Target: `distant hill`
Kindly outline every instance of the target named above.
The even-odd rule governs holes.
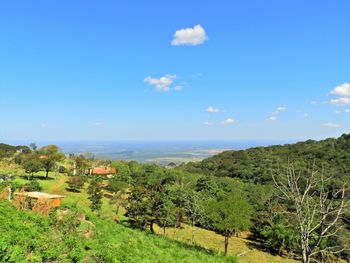
[[[319,141],[309,140],[293,144],[277,145],[266,147],[257,147],[244,150],[234,151],[226,151],[197,163],[192,162],[186,165],[186,169],[191,171],[218,176],[228,176],[258,183],[266,183],[271,181],[272,174],[280,172],[284,172],[288,161],[293,162],[296,168],[301,169],[305,169],[314,163],[318,170],[324,169],[324,171],[333,175],[337,178],[342,178],[350,174],[350,134],[344,134],[337,139],[331,138]]]
[[[16,153],[18,151],[30,151],[29,147],[27,146],[14,146],[2,143],[0,143],[0,158],[3,158],[10,157]]]

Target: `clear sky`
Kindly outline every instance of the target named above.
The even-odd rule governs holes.
[[[339,135],[350,130],[350,4],[349,0],[317,1],[246,0],[156,1],[89,1],[83,0],[35,1],[0,1],[0,141],[23,139],[28,140],[182,140],[203,139],[207,140],[316,139]]]

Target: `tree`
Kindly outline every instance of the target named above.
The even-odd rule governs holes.
[[[48,145],[38,150],[39,159],[41,160],[43,167],[46,173],[46,179],[48,178],[49,172],[53,170],[55,167],[57,162],[63,159],[64,158],[64,154],[61,153],[56,145]]]
[[[78,176],[70,176],[67,182],[68,186],[68,190],[74,192],[80,192],[80,191],[83,187],[85,182],[84,181],[82,177]]]
[[[280,192],[285,200],[290,203],[297,219],[297,225],[299,234],[301,257],[303,263],[308,263],[313,260],[318,261],[314,259],[324,253],[338,254],[345,250],[349,249],[349,245],[343,245],[335,244],[330,246],[326,244],[327,240],[338,235],[343,226],[339,223],[345,212],[345,208],[349,207],[350,201],[345,199],[348,191],[345,183],[338,189],[331,189],[327,186],[331,181],[331,177],[325,178],[323,171],[319,173],[312,167],[306,173],[296,172],[293,165],[289,163],[287,169],[285,176],[278,178],[273,175],[273,179],[277,188]]]
[[[274,217],[272,222],[268,225],[264,226],[261,232],[262,235],[265,239],[264,244],[273,249],[280,254],[285,250],[289,251],[294,251],[297,247],[299,240],[298,232],[295,228],[293,223],[292,223],[286,218],[278,214],[278,215]]]
[[[242,231],[248,230],[251,225],[251,218],[253,210],[250,204],[237,193],[229,193],[222,199],[218,201],[214,199],[209,200],[206,205],[206,209],[207,223],[211,228],[220,234],[224,235],[224,252],[227,256],[229,240],[234,234],[237,234]]]
[[[34,143],[30,143],[29,147],[32,151],[36,151],[37,150],[37,146],[36,143],[32,142]]]
[[[103,180],[98,177],[95,177],[91,179],[88,189],[89,199],[91,202],[90,206],[91,210],[99,213],[100,209],[101,211],[102,199],[103,195],[102,192],[102,188],[101,181]]]
[[[135,185],[132,188],[128,198],[128,205],[126,208],[126,214],[130,219],[131,224],[136,227],[144,230],[149,222],[149,218],[151,213],[151,206],[150,201],[149,194],[148,190],[144,187]]]
[[[176,212],[175,205],[172,201],[170,196],[169,193],[163,192],[160,197],[161,201],[158,207],[156,214],[156,222],[159,226],[163,228],[163,233],[165,236],[166,228],[166,227],[173,226],[176,224]]]
[[[80,155],[74,158],[74,168],[73,175],[81,175],[85,174],[87,169],[88,169],[90,165],[90,162],[84,155]]]
[[[128,186],[129,186],[128,182],[124,181],[124,178],[119,177],[119,173],[118,176],[109,179],[106,189],[111,192],[112,196],[110,203],[116,206],[116,213],[118,216],[119,210],[120,206],[126,206],[126,201],[124,197],[126,195]]]
[[[192,230],[191,233],[191,240],[192,244],[194,244],[195,232],[195,226],[200,218],[203,214],[203,199],[204,199],[202,194],[192,190],[193,191],[189,191],[186,195],[185,204],[185,209],[187,217],[188,218],[191,225]]]
[[[39,172],[42,168],[43,167],[41,162],[37,159],[33,158],[29,158],[31,159],[25,160],[22,164],[22,165],[26,173],[30,174],[33,179],[34,173],[35,173]],[[28,177],[29,179],[29,176]]]

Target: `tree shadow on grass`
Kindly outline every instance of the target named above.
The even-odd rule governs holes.
[[[27,175],[20,175],[18,176],[22,179],[29,180],[55,180],[55,178],[49,176],[47,179],[45,176],[37,175],[32,175],[34,176],[30,175],[29,176]]]
[[[252,235],[251,235],[245,240],[247,240],[246,245],[251,249],[255,249],[263,252],[268,253],[274,256],[279,256],[283,258],[287,258],[296,260],[300,260],[297,255],[294,254],[288,255],[284,253],[282,254],[279,253],[275,250],[271,248],[264,244],[263,240],[257,238]]]

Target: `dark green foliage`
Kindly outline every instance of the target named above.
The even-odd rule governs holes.
[[[101,186],[102,181],[101,178],[97,177],[93,177],[90,182],[88,189],[89,198],[91,202],[90,207],[92,211],[98,212],[101,210],[102,200],[103,195],[102,192],[102,184]]]
[[[39,182],[35,180],[33,180],[28,183],[23,185],[22,187],[25,191],[32,192],[40,192],[42,189],[42,187],[41,187]]]
[[[265,245],[269,248],[271,248],[281,255],[283,251],[294,251],[298,248],[299,244],[299,234],[297,230],[294,225],[284,218],[280,216],[276,216],[273,220],[270,225],[266,225],[261,232],[265,239]]]
[[[237,193],[230,193],[222,199],[218,200],[212,199],[206,202],[206,221],[209,227],[221,234],[225,237],[224,243],[224,247],[225,255],[227,255],[228,244],[229,242],[229,238],[238,233],[249,229],[251,225],[251,219],[253,212],[253,210],[251,206],[242,196]]]
[[[23,161],[22,165],[26,173],[30,174],[33,177],[34,174],[40,171],[43,167],[41,161],[35,158],[31,158],[24,161]]]
[[[295,168],[306,170],[309,165],[315,163],[320,169],[322,166],[325,171],[335,175],[339,178],[343,178],[350,173],[350,134],[346,135],[345,134],[337,139],[328,139],[321,141],[316,141],[310,140],[293,144],[271,146],[269,147],[258,147],[245,150],[235,151],[227,151],[204,160],[199,163],[188,163],[185,167],[188,171],[214,175],[218,176],[238,178],[248,181],[260,183],[270,183],[273,174],[285,172],[289,160],[294,163]]]
[[[39,160],[41,161],[43,168],[46,173],[46,178],[48,178],[49,172],[53,170],[56,166],[57,162],[61,160],[65,157],[64,154],[61,153],[59,149],[56,145],[49,145],[44,147],[43,147],[37,151],[37,155],[39,156]]]

